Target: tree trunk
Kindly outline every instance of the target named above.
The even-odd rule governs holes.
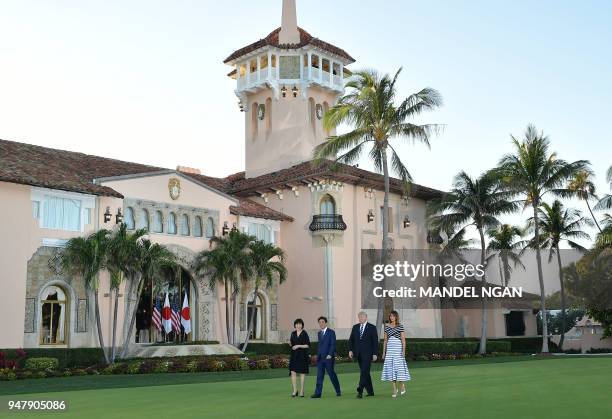
[[[101,326],[100,315],[98,295],[98,289],[93,289],[94,297],[94,304],[96,324],[98,336],[99,343],[103,353],[105,361],[107,365],[110,363],[108,354],[105,347],[104,342],[103,334]]]
[[[488,325],[488,321],[487,302],[486,297],[482,296],[481,298],[482,308],[481,310],[482,314],[481,331],[481,335],[479,349],[479,354],[486,354],[487,334]],[[485,267],[485,257],[486,259],[485,250],[486,246],[483,228],[479,226],[478,230],[480,235],[481,243],[481,265]],[[486,266],[485,269],[485,273],[482,278],[482,284],[483,288],[486,287]]]
[[[383,264],[387,263],[387,259],[389,232],[389,193],[390,186],[386,147],[381,148],[382,163],[383,167],[384,185],[383,213],[382,215],[383,235],[382,246],[381,263]],[[379,297],[378,302],[376,322],[376,327],[379,335],[382,331],[382,329],[384,310],[384,300]],[[384,289],[385,278],[380,282],[380,286]]]
[[[245,340],[243,345],[242,346],[242,352],[245,352],[249,342],[250,336],[251,333],[253,329],[254,319],[255,315],[253,314],[249,320],[249,324],[247,328],[247,332]],[[254,290],[253,298],[253,302],[252,305],[254,306],[255,304],[258,292],[258,287],[256,286]],[[248,314],[248,305],[247,307],[247,316]]]
[[[560,336],[559,345],[559,349],[563,350],[564,337],[566,329],[566,311],[565,307],[566,303],[565,298],[564,285],[562,268],[562,264],[560,255],[559,246],[556,246],[557,257],[559,268],[560,291],[561,307],[561,326],[562,328]]]
[[[593,213],[589,203],[588,200],[589,199],[585,199],[586,204],[589,211],[600,233],[602,232],[602,230],[596,218]]]
[[[226,334],[228,343],[232,344],[230,333],[230,323],[229,312],[230,314],[229,306],[230,302],[229,289],[229,285],[227,279],[224,282],[224,288],[226,300],[225,308],[226,314]]]
[[[140,298],[144,282],[145,282],[141,276],[138,281],[138,285],[136,298],[136,302],[132,311],[129,317],[130,321],[127,331],[127,333],[123,347],[123,348],[120,354],[120,358],[126,358],[127,354],[136,319],[137,312]]]
[[[238,340],[236,336],[236,325],[237,309],[238,287],[237,289],[235,285],[231,288],[233,288],[232,295],[233,296],[232,303],[232,343],[235,347]]]
[[[116,340],[117,318],[118,310],[119,292],[119,288],[115,288],[115,292],[113,318],[112,336],[111,355],[111,363],[114,364],[116,355]]]
[[[539,226],[538,209],[539,203],[537,200],[532,203],[534,214],[534,224],[536,247],[536,258],[538,270],[538,277],[541,296],[540,298],[542,317],[542,353],[549,353],[548,340],[548,333],[547,320],[545,288],[543,278],[542,263],[541,259]]]

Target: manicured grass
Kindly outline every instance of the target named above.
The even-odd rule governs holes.
[[[381,417],[428,418],[513,418],[574,418],[583,416],[586,408],[589,418],[607,418],[612,410],[610,378],[612,374],[612,357],[593,357],[589,358],[556,358],[514,362],[441,364],[437,367],[411,368],[413,379],[408,385],[408,394],[396,400],[390,399],[390,386],[378,380],[379,372],[374,372],[376,397],[357,400],[353,397],[357,380],[356,365],[341,365],[343,373],[339,376],[343,391],[341,399],[334,396],[329,380],[325,382],[323,400],[290,399],[289,377],[269,378],[247,379],[252,373],[244,373],[243,379],[234,376],[228,381],[202,382],[205,374],[199,374],[200,381],[194,383],[39,393],[0,397],[0,416],[7,415],[5,401],[19,399],[65,399],[69,406],[68,411],[57,416],[68,418],[202,417],[207,418],[377,418]],[[314,386],[314,375],[307,377],[307,394],[311,393]],[[19,413],[16,417],[41,417],[40,413]],[[94,377],[104,384],[104,378],[123,379],[137,377]],[[37,383],[55,379],[26,380]],[[91,377],[75,377],[65,380],[74,380]],[[274,370],[260,373],[278,373]]]

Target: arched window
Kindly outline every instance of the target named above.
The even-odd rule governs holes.
[[[329,105],[325,100],[322,105],[322,113],[323,117],[329,110]],[[326,137],[327,135],[328,137],[330,133],[329,130],[325,130]]]
[[[265,322],[265,313],[263,301],[261,295],[257,294],[249,297],[247,308],[247,328],[250,324],[252,318],[253,324],[250,339],[255,340],[264,340]]]
[[[168,224],[167,233],[170,234],[177,234],[176,218],[175,214],[171,211],[168,216]]]
[[[206,237],[209,238],[213,237],[215,234],[215,232],[214,221],[212,217],[208,217],[206,221]]]
[[[126,225],[127,229],[132,230],[135,228],[135,224],[134,211],[132,207],[128,207],[125,209],[124,222]]]
[[[254,102],[251,106],[250,110],[251,114],[251,138],[252,142],[257,140],[258,132],[258,120],[259,106],[257,102]]]
[[[389,322],[389,316],[391,312],[394,308],[394,305],[392,297],[386,296],[383,300],[384,307],[383,312],[383,320],[384,324]]]
[[[157,210],[154,214],[153,221],[153,231],[159,233],[163,232],[163,216],[161,211]]]
[[[336,214],[335,202],[333,198],[328,194],[321,199],[320,204],[320,214],[323,215],[332,215]]]
[[[196,216],[194,220],[193,233],[194,236],[197,237],[202,237],[202,220],[200,216]]]
[[[41,323],[40,327],[41,335],[41,345],[66,344],[67,318],[66,314],[67,304],[67,300],[65,292],[59,287],[55,286],[50,286],[44,290],[41,299]]]
[[[183,214],[181,217],[180,230],[180,234],[186,236],[188,236],[190,233],[189,217],[187,214]]]
[[[267,98],[265,104],[265,110],[266,132],[266,138],[270,135],[272,128],[272,100],[271,98]]]
[[[312,97],[310,98],[309,99],[309,111],[311,128],[315,133],[316,131],[316,106],[315,101]]]
[[[140,229],[144,229],[149,230],[149,212],[145,209],[144,208],[140,210],[140,211],[137,224],[137,228]]]

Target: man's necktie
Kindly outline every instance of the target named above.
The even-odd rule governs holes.
[[[360,338],[362,338],[364,332],[365,326],[362,324],[360,327]]]

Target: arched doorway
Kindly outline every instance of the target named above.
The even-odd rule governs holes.
[[[40,345],[62,345],[67,343],[66,333],[68,329],[68,321],[67,310],[69,306],[66,292],[58,286],[53,285],[45,288],[42,294],[40,303],[41,303],[40,329],[41,333],[40,340]]]
[[[184,268],[180,267],[175,269],[166,269],[156,278],[145,283],[141,297],[139,301],[136,318],[135,343],[156,343],[167,342],[180,343],[194,340],[193,336],[196,329],[193,316],[190,316],[191,332],[187,334],[181,322],[181,313],[184,299],[186,295],[190,313],[196,308],[196,293],[191,275]],[[167,333],[163,326],[161,316],[167,295],[172,315],[172,330]]]
[[[258,294],[252,294],[248,297],[247,304],[247,329],[253,320],[253,323],[251,332],[249,339],[254,341],[261,340],[265,340],[266,323],[265,310],[265,301],[261,294],[257,293]]]

